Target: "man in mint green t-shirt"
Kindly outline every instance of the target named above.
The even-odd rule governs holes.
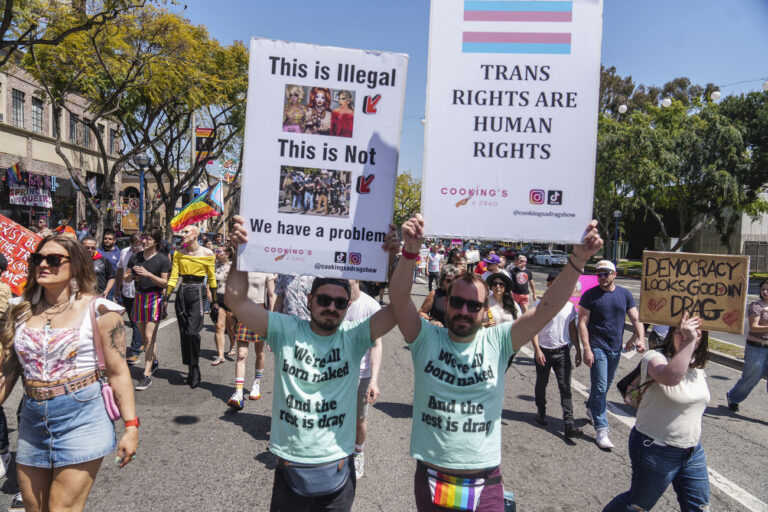
[[[503,490],[500,477],[501,445],[500,424],[505,372],[510,356],[542,329],[560,310],[569,298],[586,261],[603,245],[594,221],[589,224],[581,245],[576,247],[558,279],[552,284],[536,309],[529,311],[513,322],[482,328],[488,310],[489,292],[482,278],[474,274],[462,274],[451,283],[445,305],[446,327],[439,328],[420,318],[410,297],[413,269],[422,241],[424,221],[419,213],[402,226],[404,245],[401,257],[390,282],[390,303],[399,327],[407,343],[411,344],[411,353],[414,369],[414,395],[410,454],[418,461],[415,479],[416,506],[419,511],[437,510],[441,507],[483,512],[503,510]]]
[[[356,436],[357,393],[361,359],[374,342],[393,328],[396,323],[389,307],[383,308],[369,318],[351,322],[343,322],[350,298],[350,284],[346,279],[315,278],[307,298],[311,321],[303,320],[291,315],[269,312],[249,299],[247,273],[239,271],[234,261],[227,280],[226,304],[247,327],[266,339],[274,354],[274,394],[269,448],[279,459],[274,482],[270,510],[347,510],[351,508],[355,492],[354,469],[350,469]],[[235,244],[248,242],[241,216],[236,216],[231,238]],[[300,473],[319,469],[331,471],[309,485],[300,485]],[[330,482],[338,483],[332,490]]]

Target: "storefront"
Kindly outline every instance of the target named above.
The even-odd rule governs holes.
[[[60,220],[64,218],[74,221],[76,202],[76,192],[70,180],[55,177],[26,171],[17,171],[13,167],[0,175],[0,213],[26,227],[35,225],[39,219],[44,218],[48,221],[48,226],[53,226]]]

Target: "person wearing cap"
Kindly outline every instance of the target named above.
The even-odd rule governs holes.
[[[494,274],[501,273],[509,277],[509,273],[507,271],[500,267],[501,263],[501,258],[495,253],[490,255],[483,260],[486,265],[486,270],[482,275],[482,279],[486,282],[488,277]]]
[[[449,288],[445,317],[447,327],[436,327],[420,316],[410,297],[412,285],[411,276],[424,231],[424,218],[417,214],[402,225],[403,251],[390,283],[390,304],[411,356],[414,370],[414,389],[410,455],[417,461],[414,479],[415,509],[420,512],[446,510],[500,511],[504,509],[504,495],[501,477],[501,414],[505,391],[505,372],[509,359],[553,318],[570,297],[585,262],[603,246],[596,228],[597,220],[589,223],[581,246],[576,246],[565,269],[547,293],[547,301],[515,320],[483,329],[490,299],[487,284],[479,275],[466,273],[453,280]],[[437,484],[447,492],[435,492]]]
[[[390,306],[385,307],[368,317],[352,322],[343,322],[351,300],[351,285],[347,279],[315,277],[307,298],[311,320],[303,320],[291,315],[267,311],[249,298],[247,273],[239,270],[235,259],[227,278],[225,304],[247,327],[266,340],[274,355],[274,393],[269,450],[279,458],[274,479],[270,510],[350,510],[355,496],[354,456],[356,436],[358,393],[361,359],[374,343],[394,327],[395,323]],[[235,215],[231,239],[234,247],[249,241],[243,217]],[[391,250],[399,247],[393,227],[386,237],[385,248]]]
[[[506,273],[502,271],[489,275],[486,280],[490,293],[487,320],[484,324],[484,327],[491,327],[497,324],[508,322],[512,322],[518,319],[522,313],[512,297],[512,280]]]
[[[550,370],[554,370],[560,395],[564,424],[564,433],[566,438],[580,437],[583,433],[581,429],[576,426],[573,413],[573,407],[571,387],[571,375],[572,365],[570,357],[570,347],[571,341],[576,348],[575,361],[575,367],[580,366],[582,359],[576,324],[577,314],[574,304],[568,301],[549,323],[536,335],[531,340],[535,351],[536,373],[535,394],[535,402],[537,409],[536,422],[541,425],[547,425],[546,412],[546,390],[550,374]],[[555,270],[547,276],[547,287],[551,286],[560,272]],[[536,306],[541,302],[537,301]]]
[[[511,268],[513,283],[513,296],[523,312],[528,311],[530,300],[530,294],[534,295],[532,299],[536,302],[537,298],[532,272],[527,267],[527,259],[524,255],[520,254],[515,261],[515,267]]]
[[[583,361],[590,369],[591,386],[587,406],[587,416],[596,429],[596,443],[602,450],[611,450],[614,446],[608,437],[609,429],[606,413],[606,397],[620,360],[625,322],[625,315],[629,316],[635,331],[626,344],[625,349],[629,350],[634,346],[639,353],[645,350],[643,325],[639,320],[639,315],[631,293],[625,288],[615,285],[616,270],[614,264],[608,260],[600,260],[596,267],[599,285],[586,291],[580,300],[578,315],[578,332],[583,348]]]

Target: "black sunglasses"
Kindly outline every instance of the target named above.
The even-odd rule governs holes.
[[[598,272],[597,275],[600,278],[605,278],[609,276],[610,274],[610,272]]]
[[[467,300],[460,297],[454,296],[449,296],[449,304],[452,308],[456,309],[460,309],[466,304],[468,312],[476,313],[480,311],[483,307],[485,305],[481,302],[473,300]]]
[[[322,307],[329,307],[332,302],[337,310],[343,310],[347,308],[349,303],[349,299],[341,297],[332,297],[328,295],[324,294],[318,294],[320,295],[315,295],[318,305]]]
[[[49,267],[59,267],[63,262],[63,260],[67,260],[71,259],[68,256],[60,254],[51,254],[43,255],[39,253],[31,253],[28,259],[28,263],[33,266],[39,266],[44,260]]]

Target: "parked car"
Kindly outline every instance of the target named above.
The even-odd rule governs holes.
[[[537,253],[534,258],[534,263],[537,264],[547,266],[565,266],[568,262],[568,257],[565,252],[557,250],[544,250]]]

